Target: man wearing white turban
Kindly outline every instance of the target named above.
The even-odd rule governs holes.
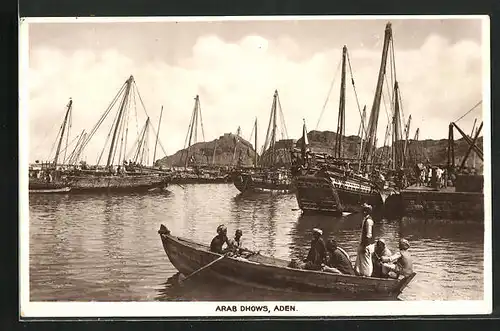
[[[363,213],[363,219],[361,227],[361,234],[360,243],[358,247],[355,268],[356,273],[359,275],[368,277],[372,275],[373,269],[372,255],[374,251],[373,226],[374,222],[371,216],[372,209],[371,205],[365,203],[362,207]]]
[[[324,241],[321,236],[322,236],[323,232],[321,229],[315,228],[312,230],[313,234],[313,238],[311,242],[311,247],[308,254],[307,258],[304,260],[305,264],[304,268],[311,270],[320,270],[322,265],[326,262],[326,246]]]

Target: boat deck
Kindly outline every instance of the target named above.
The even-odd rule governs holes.
[[[402,201],[397,199],[396,200],[386,201],[386,207],[388,210],[393,209],[400,209],[402,206],[406,215],[414,215],[428,217],[447,219],[460,219],[483,220],[484,216],[484,197],[483,192],[456,192],[454,187],[445,187],[438,190],[431,187],[414,185],[400,191]],[[398,203],[403,203],[400,208]]]
[[[443,193],[460,193],[462,192],[457,192],[455,191],[455,187],[449,187],[451,186],[440,188],[441,189],[436,189],[432,187],[412,185],[408,187],[402,190],[402,191],[415,192],[424,192]]]

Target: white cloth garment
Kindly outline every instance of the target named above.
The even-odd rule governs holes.
[[[355,266],[355,270],[357,274],[368,277],[372,275],[373,270],[372,255],[374,251],[374,244],[371,244],[365,247],[361,245],[358,246],[357,256]]]
[[[370,238],[372,237],[372,233],[373,221],[369,215],[364,217],[361,226],[361,233],[360,244],[358,247],[355,268],[356,273],[360,275],[370,277],[373,271],[372,255],[374,251],[374,243],[366,246],[363,245],[363,228],[367,222],[367,230],[366,235]]]

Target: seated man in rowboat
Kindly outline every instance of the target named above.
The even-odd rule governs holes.
[[[304,269],[313,270],[321,270],[322,266],[326,261],[326,245],[321,237],[323,233],[321,229],[315,228],[311,231],[313,231],[313,238],[311,242],[311,246],[307,258],[303,261],[305,262]]]
[[[242,242],[242,238],[241,240],[242,235],[242,231],[239,229],[238,228],[235,232],[235,236],[234,239],[229,239],[228,242],[228,250],[236,254],[241,254],[242,250],[243,252]]]
[[[223,250],[223,246],[225,243],[228,247],[229,245],[227,235],[227,230],[226,226],[222,224],[217,227],[217,234],[212,240],[210,246],[210,251],[215,253],[222,254],[226,253],[227,248]]]
[[[392,278],[397,278],[401,275],[406,277],[412,274],[413,272],[412,260],[408,250],[410,246],[408,241],[405,239],[401,239],[399,242],[399,252],[391,256],[382,257],[381,260],[383,262],[382,267],[382,272],[388,274]]]
[[[323,264],[322,271],[340,274],[344,274],[353,275],[355,274],[352,264],[348,255],[342,248],[338,247],[337,243],[335,239],[330,239],[326,245],[328,253],[328,257],[326,265]]]
[[[382,239],[378,239],[375,243],[375,248],[372,257],[373,266],[372,277],[382,278],[386,278],[388,273],[384,273],[383,270],[382,266],[383,262],[382,261],[382,257],[388,257],[392,255],[390,250],[386,247],[386,242]]]

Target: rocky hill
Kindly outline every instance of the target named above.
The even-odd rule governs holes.
[[[189,148],[189,153],[190,157],[193,156],[196,164],[209,165],[213,164],[226,166],[235,165],[240,157],[243,165],[249,166],[253,165],[253,163],[255,152],[251,143],[231,133],[227,133],[212,141],[208,142],[200,142],[193,145]],[[161,165],[165,167],[180,166],[185,166],[186,149],[182,149],[172,155],[168,156],[156,161],[156,165]]]

